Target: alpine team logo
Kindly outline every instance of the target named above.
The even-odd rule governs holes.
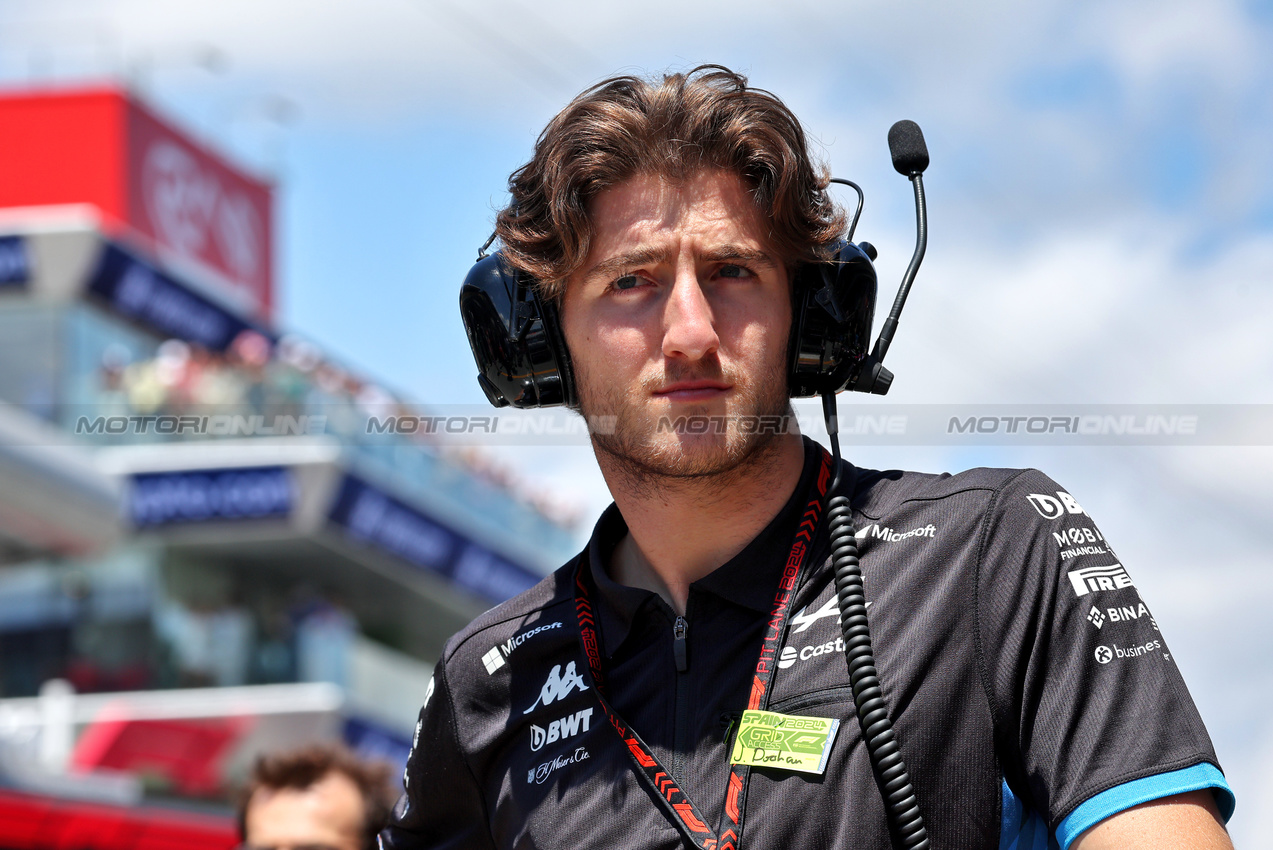
[[[547,729],[532,724],[531,729],[532,736],[531,749],[537,752],[544,746],[590,730],[590,719],[593,712],[593,708],[586,708],[550,723]]]
[[[1133,586],[1132,579],[1121,564],[1116,563],[1111,565],[1087,567],[1070,571],[1067,574],[1077,596],[1081,598],[1090,592],[1121,589]]]
[[[836,617],[838,622],[840,614],[837,598],[833,594],[822,607],[812,613],[807,613],[807,606],[803,608],[792,617],[792,634],[798,634],[807,631],[814,623],[823,618]]]
[[[577,673],[575,662],[568,662],[563,675],[561,665],[554,665],[545,683],[542,687],[540,697],[522,714],[529,714],[538,707],[548,705],[563,698],[575,690],[585,691],[590,689],[584,684],[582,677]]]
[[[1042,494],[1028,494],[1027,498],[1038,514],[1046,520],[1053,520],[1058,519],[1067,513],[1072,514],[1086,514],[1084,510],[1071,495],[1063,491],[1057,491],[1055,497]]]
[[[792,634],[798,634],[806,631],[821,619],[835,617],[838,624],[840,620],[840,612],[837,598],[833,593],[823,605],[815,612],[807,613],[807,606],[803,608],[793,616],[791,622],[794,627],[791,631]],[[872,601],[866,601],[866,607],[871,608]]]

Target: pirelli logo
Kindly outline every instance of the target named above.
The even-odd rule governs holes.
[[[1078,597],[1082,597],[1091,592],[1120,589],[1133,586],[1132,579],[1121,564],[1116,563],[1111,565],[1088,567],[1070,571],[1066,573]]]

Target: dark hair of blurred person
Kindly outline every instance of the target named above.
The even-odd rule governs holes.
[[[314,745],[305,748],[258,757],[239,802],[238,818],[243,850],[374,850],[377,832],[385,825],[393,802],[390,768],[386,764],[362,760],[342,746]]]

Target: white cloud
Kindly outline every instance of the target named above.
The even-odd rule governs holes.
[[[1147,403],[1253,403],[1273,399],[1273,349],[1268,344],[1268,326],[1273,317],[1273,294],[1265,283],[1273,261],[1273,235],[1252,236],[1208,258],[1191,257],[1178,226],[1164,220],[1103,220],[1090,230],[1059,231],[1024,249],[998,256],[977,246],[947,244],[929,255],[893,347],[899,394],[909,400],[977,402],[997,401]],[[891,299],[891,284],[881,289],[884,299]],[[942,223],[930,209],[937,230]]]
[[[1256,69],[1266,64],[1267,47],[1263,45],[1244,5],[1236,0],[1173,0],[1169,2],[1138,1],[1129,3],[1109,4],[1089,3],[1090,24],[1084,28],[1140,95],[1161,95],[1164,83],[1179,84],[1182,79],[1206,83],[1216,91],[1237,94],[1256,80]]]

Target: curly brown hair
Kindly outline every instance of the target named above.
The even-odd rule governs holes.
[[[665,74],[659,82],[631,76],[612,77],[582,92],[548,124],[537,140],[532,159],[510,176],[511,204],[498,214],[496,230],[507,261],[539,282],[541,296],[560,301],[567,277],[579,268],[589,252],[593,230],[587,204],[596,194],[640,174],[652,174],[679,183],[702,169],[720,169],[740,175],[749,188],[757,208],[771,227],[767,240],[789,266],[825,257],[825,248],[842,236],[846,217],[825,192],[830,176],[825,166],[812,161],[806,136],[796,116],[772,93],[748,86],[746,77],[720,65],[703,65],[684,73]]]
[[[364,761],[342,745],[315,744],[295,750],[259,756],[256,760],[249,780],[239,796],[237,813],[240,838],[245,840],[247,810],[253,795],[258,790],[307,789],[333,772],[343,774],[355,784],[362,799],[364,814],[362,844],[368,850],[376,850],[376,836],[387,823],[396,796],[392,783],[392,769],[385,763]]]

